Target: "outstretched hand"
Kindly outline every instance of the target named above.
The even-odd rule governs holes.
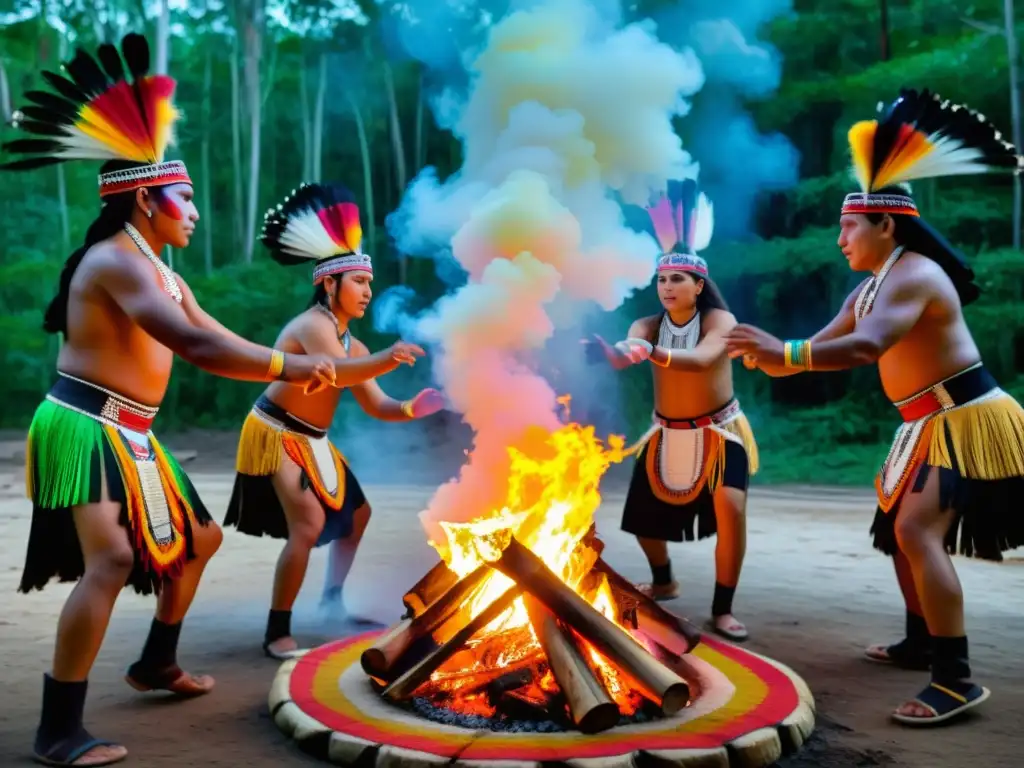
[[[591,339],[582,339],[580,343],[584,346],[587,362],[598,362],[603,358],[616,368],[624,368],[647,360],[653,352],[653,346],[644,339],[634,338],[628,338],[613,345],[608,344],[599,334],[592,334]]]
[[[414,365],[417,357],[423,357],[426,353],[422,348],[415,344],[402,341],[398,341],[389,348],[392,358],[401,364]]]
[[[414,419],[423,418],[434,414],[441,410],[445,407],[445,399],[443,394],[438,390],[431,388],[427,388],[418,393],[416,396],[409,401],[409,411]]]
[[[726,349],[730,358],[742,357],[744,364],[747,368],[753,368],[761,364],[774,365],[784,365],[785,359],[783,342],[765,331],[754,326],[743,324],[738,324],[726,334],[725,341]]]

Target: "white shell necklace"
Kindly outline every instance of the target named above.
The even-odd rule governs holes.
[[[682,326],[677,326],[670,318],[667,312],[664,312],[659,330],[658,345],[666,348],[686,350],[693,349],[699,341],[701,328],[699,312],[695,312],[694,316]]]
[[[154,264],[161,276],[164,289],[179,305],[183,299],[183,294],[174,274],[170,269],[156,254],[134,226],[129,223],[125,223],[124,230],[143,254]]]
[[[883,281],[905,249],[904,245],[899,245],[893,251],[877,274],[871,278],[862,290],[855,303],[855,322],[865,317],[870,311]]]

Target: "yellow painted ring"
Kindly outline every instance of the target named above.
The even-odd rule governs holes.
[[[269,705],[279,727],[294,739],[320,744],[315,750],[334,763],[351,764],[367,749],[384,747],[407,756],[421,756],[420,763],[446,762],[458,757],[459,762],[531,763],[616,757],[645,752],[679,765],[697,765],[686,757],[700,758],[700,765],[729,766],[731,757],[742,755],[741,765],[753,767],[769,764],[799,747],[814,728],[814,701],[805,683],[793,671],[762,656],[708,636],[681,661],[699,693],[691,704],[672,717],[618,727],[593,735],[571,732],[547,733],[516,733],[476,730],[436,723],[388,704],[373,690],[359,662],[360,654],[373,643],[379,632],[372,632],[331,642],[281,666],[271,690]]]

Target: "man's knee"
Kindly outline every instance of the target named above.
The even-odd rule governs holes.
[[[123,542],[113,542],[102,550],[93,553],[86,565],[85,574],[95,580],[115,588],[120,588],[124,585],[135,563],[135,554],[126,537]]]

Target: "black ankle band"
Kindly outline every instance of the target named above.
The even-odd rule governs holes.
[[[672,575],[671,560],[665,564],[660,566],[651,565],[653,583],[657,585],[666,585],[671,583],[672,579]]]
[[[44,681],[41,716],[36,740],[41,743],[49,743],[72,736],[81,728],[83,711],[89,681],[71,682],[63,682],[55,680],[48,674],[44,674]]]
[[[925,620],[923,616],[913,613],[908,609],[906,612],[906,636],[909,641],[916,645],[920,644],[927,649],[930,639],[930,634]]]
[[[270,609],[265,636],[265,642],[269,644],[277,640],[291,635],[290,625],[291,611],[279,610]]]
[[[176,652],[182,626],[181,622],[171,625],[154,619],[138,664],[145,669],[159,670],[176,666]]]
[[[952,637],[936,637],[932,638],[933,657],[932,662],[932,680],[937,683],[949,685],[968,680],[972,676],[969,662],[968,641],[966,636]]]
[[[728,587],[716,581],[712,606],[712,615],[716,617],[726,615],[732,613],[732,603],[736,587]]]

